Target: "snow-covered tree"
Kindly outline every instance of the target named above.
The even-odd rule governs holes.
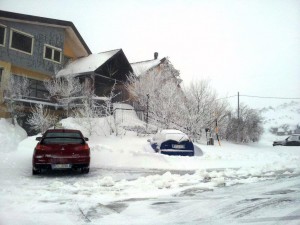
[[[99,110],[99,109],[90,98],[86,98],[82,100],[82,105],[77,107],[76,106],[76,110],[74,110],[74,116],[79,124],[83,127],[88,131],[89,135],[92,135],[95,129],[95,118],[98,118],[100,113]]]
[[[217,100],[217,95],[215,91],[211,86],[209,80],[200,80],[191,83],[185,90],[186,98],[185,104],[186,108],[186,112],[184,115],[189,134],[196,139],[201,137],[201,133],[205,128],[209,128],[213,133],[215,126],[215,121],[218,120],[218,127],[221,134],[224,129],[224,122],[226,117],[228,113],[227,106],[226,102],[221,100]]]
[[[51,114],[50,110],[45,107],[41,104],[38,104],[34,106],[31,111],[31,114],[27,120],[27,122],[31,127],[34,130],[43,134],[48,128],[52,126],[57,122],[57,118],[55,115]]]
[[[79,80],[80,79],[69,76],[68,77],[62,78],[58,78],[44,81],[45,88],[47,89],[52,99],[55,100],[63,105],[67,111],[67,116],[69,115],[69,111],[71,107],[72,109],[71,103],[82,93],[83,87],[79,81]]]
[[[16,121],[17,117],[21,115],[23,110],[23,106],[22,102],[18,101],[25,97],[29,96],[30,93],[29,88],[30,83],[28,78],[23,76],[11,75],[6,89],[5,96],[5,100],[8,111],[11,113],[12,121],[13,124],[15,124],[15,119]]]
[[[259,140],[263,132],[262,121],[262,119],[258,111],[247,107],[246,105],[241,105],[240,107],[239,118],[236,117],[238,116],[232,116],[229,120],[228,125],[226,131],[226,139],[228,140],[246,143],[251,142],[255,142]]]
[[[161,127],[166,128],[170,128],[176,126],[173,122],[178,122],[178,120],[183,111],[184,105],[184,95],[179,85],[181,81],[179,78],[179,71],[174,69],[174,67],[168,62],[161,64],[158,69],[153,69],[144,74],[137,77],[133,74],[128,75],[128,83],[126,87],[129,92],[136,102],[146,111],[148,111],[149,118],[151,119],[152,123],[159,122]]]

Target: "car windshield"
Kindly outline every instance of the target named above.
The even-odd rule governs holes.
[[[51,144],[83,144],[84,142],[82,138],[70,138],[66,137],[68,138],[58,137],[59,138],[53,137],[55,138],[50,137],[52,138],[44,138],[42,142],[42,144],[46,144],[44,145]]]
[[[84,142],[79,132],[49,132],[47,133],[46,133],[44,138],[42,142],[44,144],[81,144]]]
[[[291,136],[287,139],[290,141],[299,141],[300,137],[300,136],[298,136],[294,135],[296,136]]]
[[[174,140],[179,142],[181,141],[188,140],[188,136],[186,134],[180,133],[167,133],[165,136],[166,140]]]
[[[45,134],[45,138],[63,137],[76,138],[81,138],[81,137],[80,133],[76,132],[49,132]]]

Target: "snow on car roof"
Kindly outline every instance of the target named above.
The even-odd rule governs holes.
[[[160,144],[165,141],[168,140],[173,140],[178,142],[182,141],[189,140],[189,139],[188,135],[178,130],[172,129],[165,129],[167,130],[162,130],[155,135],[155,140],[156,140],[158,144]]]
[[[185,134],[179,130],[171,129],[164,129],[166,130],[162,130],[161,133],[164,134]]]

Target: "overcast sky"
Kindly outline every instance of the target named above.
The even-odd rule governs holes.
[[[72,21],[93,53],[122,48],[125,54],[130,62],[152,59],[155,51],[159,52],[159,57],[168,56],[175,67],[180,70],[182,78],[185,84],[199,79],[210,79],[212,85],[217,91],[221,97],[236,95],[238,91],[242,94],[260,96],[295,97],[300,98],[300,0],[178,0],[83,0],[25,0],[0,0],[0,8],[3,10],[58,19]],[[276,100],[256,99],[251,99],[251,105],[268,105]],[[250,100],[244,97],[241,101]]]

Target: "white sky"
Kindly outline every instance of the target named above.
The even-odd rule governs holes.
[[[213,86],[221,97],[236,95],[238,91],[242,94],[259,96],[300,97],[300,0],[214,0],[125,0],[87,0],[83,1],[77,0],[43,0],[0,0],[0,9],[9,11],[65,20],[72,21],[93,53],[122,48],[130,62],[152,59],[155,51],[159,52],[159,57],[169,56],[175,67],[181,71],[181,76],[185,84],[198,79],[210,79]],[[261,106],[268,105],[279,100],[251,99],[245,97],[240,99],[253,106]]]

